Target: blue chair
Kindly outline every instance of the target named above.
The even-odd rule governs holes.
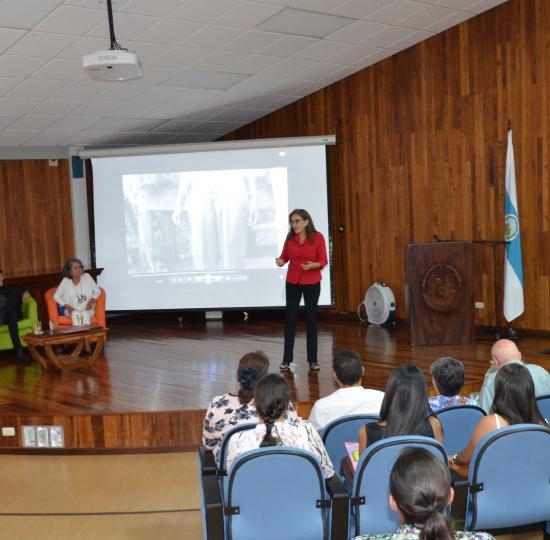
[[[331,422],[322,430],[321,434],[323,442],[336,472],[338,473],[342,459],[347,456],[347,452],[344,443],[348,441],[358,441],[358,434],[360,427],[368,423],[379,421],[379,415],[359,414],[355,414],[342,417]]]
[[[543,394],[536,397],[536,401],[540,411],[541,415],[548,421],[550,421],[550,394]]]
[[[389,477],[394,464],[403,449],[409,447],[420,447],[425,448],[447,464],[447,455],[445,449],[439,442],[432,438],[421,436],[398,436],[383,439],[367,447],[361,455],[354,477],[350,502],[352,513],[350,520],[351,529],[350,536],[365,534],[388,534],[396,531],[400,524],[398,515],[391,510],[388,503],[389,491]]]
[[[441,424],[443,430],[444,446],[448,455],[453,455],[464,449],[469,441],[474,430],[478,423],[486,414],[482,408],[472,405],[463,405],[444,408],[435,413]]]
[[[468,479],[468,499],[465,525],[468,530],[488,530],[521,526],[550,520],[550,429],[535,424],[517,424],[494,431],[483,438],[475,448],[470,464]]]

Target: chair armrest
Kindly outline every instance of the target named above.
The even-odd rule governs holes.
[[[209,450],[202,446],[198,448],[198,456],[201,474],[202,475],[215,475],[217,471],[217,467],[213,453]]]
[[[201,478],[204,501],[204,506],[203,510],[204,514],[204,525],[207,529],[203,532],[205,540],[224,540],[224,521],[223,504],[218,479],[216,475],[203,475]]]
[[[330,524],[331,530],[330,540],[348,540],[349,518],[349,494],[338,476],[335,475],[326,480],[326,488],[332,502],[332,508]]]

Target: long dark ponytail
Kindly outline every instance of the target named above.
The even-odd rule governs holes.
[[[260,418],[265,424],[266,428],[266,433],[259,447],[273,446],[280,445],[280,440],[272,435],[274,423],[284,414],[288,407],[290,400],[290,390],[287,382],[282,376],[275,374],[269,374],[259,381],[255,387],[254,398],[257,411]]]

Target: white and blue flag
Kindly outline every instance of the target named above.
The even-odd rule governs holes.
[[[505,319],[509,322],[521,315],[524,311],[523,275],[519,215],[516,193],[516,183],[515,166],[512,136],[512,132],[510,129],[508,133],[505,179],[505,231],[506,249],[504,276],[504,294],[503,311]]]

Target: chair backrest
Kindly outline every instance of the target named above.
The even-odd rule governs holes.
[[[469,488],[466,528],[472,530],[506,528],[550,520],[550,429],[535,424],[517,424],[494,431],[483,438],[475,448],[470,464],[468,480]]]
[[[541,414],[546,420],[550,422],[550,394],[543,394],[536,397],[536,401],[539,408]]]
[[[257,422],[248,422],[246,423],[238,424],[227,431],[220,442],[218,458],[218,474],[223,476],[227,475],[227,470],[226,466],[227,454],[228,443],[232,436],[240,432],[252,429],[257,426]]]
[[[284,447],[266,447],[246,452],[233,464],[228,477],[226,513],[226,536],[228,540],[313,540],[328,539],[327,500],[321,468],[317,458],[307,451]]]
[[[431,452],[447,465],[447,455],[445,450],[439,442],[432,438],[421,436],[397,436],[383,439],[367,447],[361,455],[353,481],[351,506],[353,514],[349,522],[355,524],[354,534],[390,534],[399,528],[399,516],[391,510],[388,503],[389,491],[389,477],[394,464],[403,449],[409,447],[422,447]]]
[[[440,410],[435,413],[441,424],[443,432],[444,442],[444,447],[449,455],[453,455],[464,449],[469,441],[474,430],[478,423],[486,414],[482,408],[472,405],[464,405],[445,408]]]
[[[355,414],[345,416],[337,419],[329,423],[322,432],[322,439],[329,456],[337,474],[339,470],[342,458],[347,457],[347,452],[344,443],[348,441],[358,441],[358,430],[365,424],[378,421],[380,416],[369,414]]]

